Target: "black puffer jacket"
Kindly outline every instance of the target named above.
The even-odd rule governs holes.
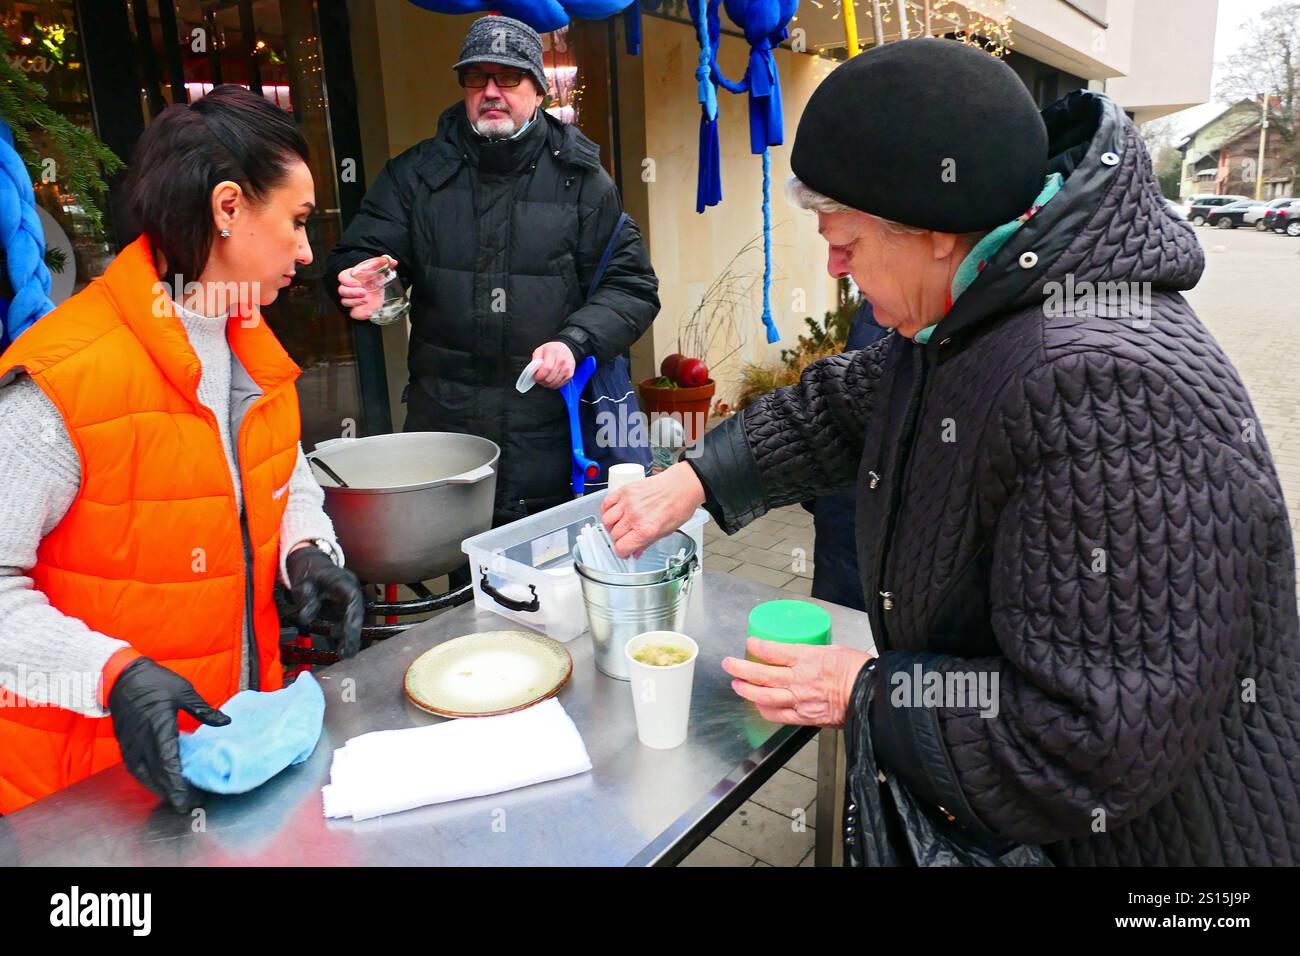
[[[658,282],[635,221],[627,220],[597,292],[584,304],[585,294],[622,210],[617,190],[600,164],[598,147],[576,129],[542,112],[517,140],[488,144],[470,130],[462,102],[442,113],[436,134],[386,163],[325,267],[329,278],[368,257],[386,253],[399,260],[398,272],[412,290],[407,429],[465,432],[489,438],[501,447],[496,493],[496,523],[500,524],[571,499],[569,426],[560,392],[539,386],[521,395],[513,386],[535,347],[553,339],[567,343],[579,360],[591,353],[602,363],[627,350],[648,328],[659,311]]]
[[[1044,112],[1052,143],[1052,169],[1068,175],[1062,190],[1016,233],[943,319],[926,347],[894,334],[867,350],[814,362],[796,386],[776,391],[708,435],[694,465],[708,491],[710,512],[729,533],[772,508],[858,484],[857,541],[871,624],[881,658],[869,727],[877,757],[926,802],[943,807],[973,831],[1044,846],[1058,865],[1300,864],[1300,642],[1292,535],[1278,479],[1249,397],[1231,363],[1179,293],[1199,280],[1204,257],[1190,226],[1168,215],[1139,135],[1120,109],[1104,96],[1080,91]],[[997,716],[981,717],[976,706],[899,707],[890,695],[914,670],[995,675],[999,687]],[[1085,298],[1084,282],[1136,282],[1149,297],[1149,317]],[[1080,300],[1057,310],[1053,293],[1069,276]]]

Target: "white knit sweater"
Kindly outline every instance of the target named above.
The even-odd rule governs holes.
[[[91,630],[83,622],[52,607],[27,573],[35,564],[39,544],[64,517],[76,497],[81,478],[79,457],[56,407],[29,377],[21,375],[0,390],[0,539],[0,692],[98,717],[106,714],[96,699],[99,674],[110,656],[127,644],[121,639]],[[207,317],[176,307],[176,311],[202,367],[198,398],[216,417],[241,514],[243,509],[237,454],[230,434],[231,375],[232,359],[225,333],[226,319]],[[300,449],[280,530],[280,574],[285,580],[285,558],[292,547],[304,541],[318,544],[340,565],[344,562],[330,520],[322,508],[324,496]],[[250,637],[246,617],[240,689],[248,685]],[[200,621],[176,626],[203,626]]]

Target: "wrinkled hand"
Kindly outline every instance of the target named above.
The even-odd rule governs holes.
[[[290,585],[289,598],[295,622],[306,631],[319,613],[323,602],[329,602],[339,614],[341,632],[334,649],[342,659],[354,656],[360,649],[361,630],[365,611],[365,600],[359,581],[351,571],[337,566],[321,548],[309,545],[292,550],[286,558],[286,570]]]
[[[872,657],[867,653],[836,645],[809,645],[774,642],[751,637],[746,641],[749,654],[769,663],[758,663],[734,657],[723,658],[722,668],[733,677],[732,688],[739,696],[754,702],[763,718],[777,723],[831,727],[842,727],[854,683],[860,670]]]
[[[683,461],[657,475],[630,483],[607,494],[601,506],[601,517],[613,540],[616,554],[621,557],[638,556],[651,544],[682,526],[705,500],[704,489],[691,466]]]
[[[179,747],[177,710],[183,710],[202,723],[212,726],[223,726],[231,722],[229,717],[207,703],[186,679],[148,658],[141,657],[122,669],[109,695],[108,706],[113,728],[127,769],[141,784],[163,799],[178,813],[188,813],[200,804],[202,796],[182,775]]]
[[[353,276],[352,267],[341,271],[338,276],[338,292],[342,306],[353,319],[364,321],[369,319],[383,303],[383,290],[368,290]],[[398,263],[393,257],[385,255],[391,266],[395,267]]]
[[[569,381],[573,376],[576,364],[574,354],[568,345],[562,342],[553,341],[545,343],[533,350],[532,359],[541,360],[542,364],[534,371],[534,379],[537,383],[549,388],[558,389]]]

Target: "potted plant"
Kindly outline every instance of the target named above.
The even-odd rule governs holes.
[[[685,444],[690,444],[704,433],[714,402],[717,384],[708,364],[717,347],[735,343],[729,351],[711,363],[716,371],[745,345],[744,328],[740,320],[752,312],[752,292],[761,276],[739,271],[736,264],[745,256],[761,249],[761,235],[751,240],[739,251],[710,285],[689,317],[681,326],[676,351],[661,362],[659,376],[644,379],[638,386],[641,409],[651,420],[666,414],[681,422]]]

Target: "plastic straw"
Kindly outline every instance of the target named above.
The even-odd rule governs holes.
[[[595,569],[607,573],[630,573],[631,569],[627,559],[619,558],[615,552],[612,540],[603,525],[589,525],[579,530],[577,544],[581,551],[581,560]]]

